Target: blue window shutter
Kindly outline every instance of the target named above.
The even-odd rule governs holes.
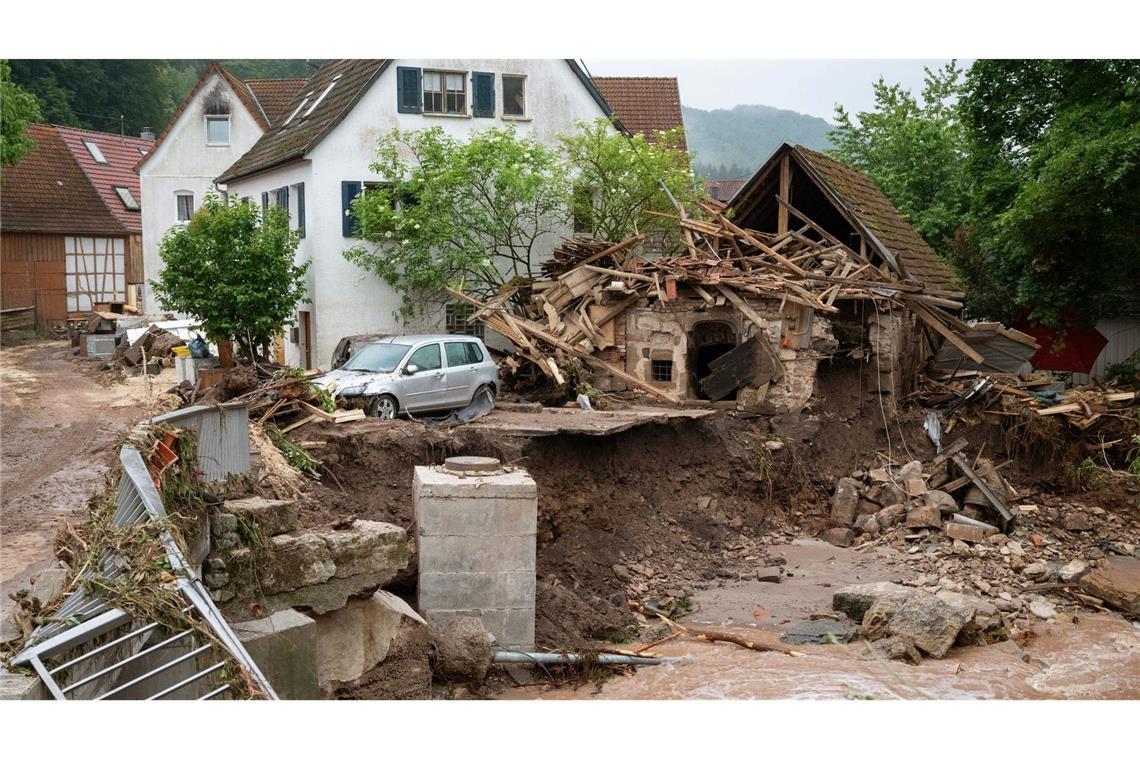
[[[305,188],[304,183],[297,184],[297,225],[298,235],[301,239],[305,237]]]
[[[356,220],[351,210],[351,205],[356,196],[360,193],[362,187],[362,183],[358,181],[342,181],[341,185],[342,193],[342,233],[344,237],[355,237],[355,231],[354,231]]]
[[[421,69],[416,67],[407,67],[397,66],[397,83],[398,113],[422,113],[422,96]]]
[[[473,72],[472,77],[473,105],[473,117],[494,117],[495,113],[495,74],[484,72]]]

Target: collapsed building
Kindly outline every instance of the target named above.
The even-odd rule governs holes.
[[[561,387],[583,364],[594,370],[593,386],[609,393],[636,389],[673,403],[708,403],[759,412],[801,412],[812,398],[819,364],[842,356],[867,363],[875,372],[872,387],[892,409],[895,396],[912,389],[913,379],[945,338],[972,362],[984,359],[965,339],[972,329],[955,315],[963,305],[954,274],[865,174],[802,146],[783,145],[726,205],[701,204],[698,217],[681,209],[679,223],[686,251],[680,255],[655,257],[639,253],[640,235],[618,243],[593,240],[567,240],[542,267],[547,279],[512,285],[484,304],[456,291],[452,293],[477,307],[472,316],[508,338],[515,346],[506,366],[516,370],[524,359]]]

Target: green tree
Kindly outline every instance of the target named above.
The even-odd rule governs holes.
[[[455,285],[485,296],[512,278],[532,276],[540,252],[555,241],[567,222],[568,174],[556,151],[529,137],[521,137],[512,129],[490,129],[473,134],[468,141],[459,141],[437,128],[407,132],[395,130],[379,139],[377,159],[370,167],[382,180],[357,197],[352,207],[357,230],[364,243],[345,252],[346,259],[378,275],[404,295],[402,313],[406,316],[422,312],[446,285]]]
[[[972,185],[969,225],[954,245],[954,256],[966,281],[968,303],[974,311],[1010,321],[1029,308],[1031,317],[1052,324],[1074,321],[1084,325],[1119,312],[1135,293],[1140,274],[1137,238],[1140,227],[1140,60],[984,60],[976,62],[966,78],[966,90],[959,107],[969,136]]]
[[[41,120],[41,115],[38,103],[35,97],[12,82],[10,66],[6,60],[0,59],[0,165],[9,166],[19,163],[23,156],[35,148],[35,142],[26,134],[27,124]]]
[[[220,196],[210,193],[188,224],[174,227],[165,236],[159,249],[164,268],[150,284],[163,308],[188,313],[201,320],[202,329],[212,341],[233,340],[241,357],[268,360],[271,341],[284,327],[293,324],[296,304],[306,298],[305,273],[309,264],[297,265],[293,259],[299,238],[289,228],[287,216],[283,210],[271,207],[264,216],[253,204],[231,197],[227,204]]]
[[[575,189],[571,198],[571,209],[576,231],[588,233],[597,238],[617,242],[639,232],[652,238],[663,251],[680,248],[680,230],[674,205],[662,188],[662,182],[675,200],[689,210],[695,210],[696,201],[704,197],[694,181],[688,154],[681,148],[685,134],[681,128],[661,133],[652,144],[641,134],[628,137],[614,130],[606,119],[599,119],[590,124],[579,122],[575,134],[559,136]],[[651,215],[645,212],[665,213],[667,217]]]
[[[833,145],[829,154],[864,171],[936,251],[945,254],[956,230],[964,221],[968,206],[970,180],[966,167],[966,138],[954,104],[962,89],[962,70],[952,61],[934,72],[927,67],[921,102],[899,84],[889,85],[882,79],[874,84],[875,107],[872,111],[858,113],[855,119],[841,104],[836,107],[836,127],[829,135]]]

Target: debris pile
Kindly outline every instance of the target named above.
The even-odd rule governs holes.
[[[812,316],[836,319],[842,302],[863,301],[880,309],[910,312],[924,329],[919,330],[920,355],[930,356],[941,336],[976,361],[984,358],[960,336],[972,328],[952,314],[963,304],[908,278],[889,262],[878,264],[838,240],[810,220],[799,229],[777,234],[742,229],[711,205],[701,205],[705,219],[689,218],[682,210],[679,222],[687,249],[686,255],[648,258],[636,250],[644,236],[636,235],[618,243],[578,240],[566,241],[542,267],[547,279],[512,282],[485,303],[455,289],[449,292],[475,308],[468,321],[479,321],[509,339],[515,347],[506,367],[516,371],[526,362],[560,386],[579,377],[584,367],[605,374],[630,387],[679,404],[679,395],[655,382],[661,378],[626,371],[625,327],[617,320],[633,306],[668,312],[692,304],[699,308],[729,307],[739,312],[744,325],[761,330],[768,340],[759,342],[760,363],[768,367],[768,381],[779,379],[779,358],[769,356],[777,349],[815,349]],[[736,389],[742,378],[730,379],[701,389],[725,395]],[[770,316],[804,314],[801,327],[792,316],[785,316],[797,331],[771,334],[784,320]]]

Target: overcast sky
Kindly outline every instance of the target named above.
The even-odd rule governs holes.
[[[677,76],[683,105],[704,109],[729,108],[741,104],[758,104],[793,110],[833,121],[835,103],[842,103],[851,113],[867,110],[873,105],[872,84],[881,76],[891,83],[900,82],[917,94],[921,90],[925,66],[935,68],[945,64],[945,60],[714,60],[584,59],[592,75],[600,76]],[[959,61],[961,68],[967,68],[969,61]]]

